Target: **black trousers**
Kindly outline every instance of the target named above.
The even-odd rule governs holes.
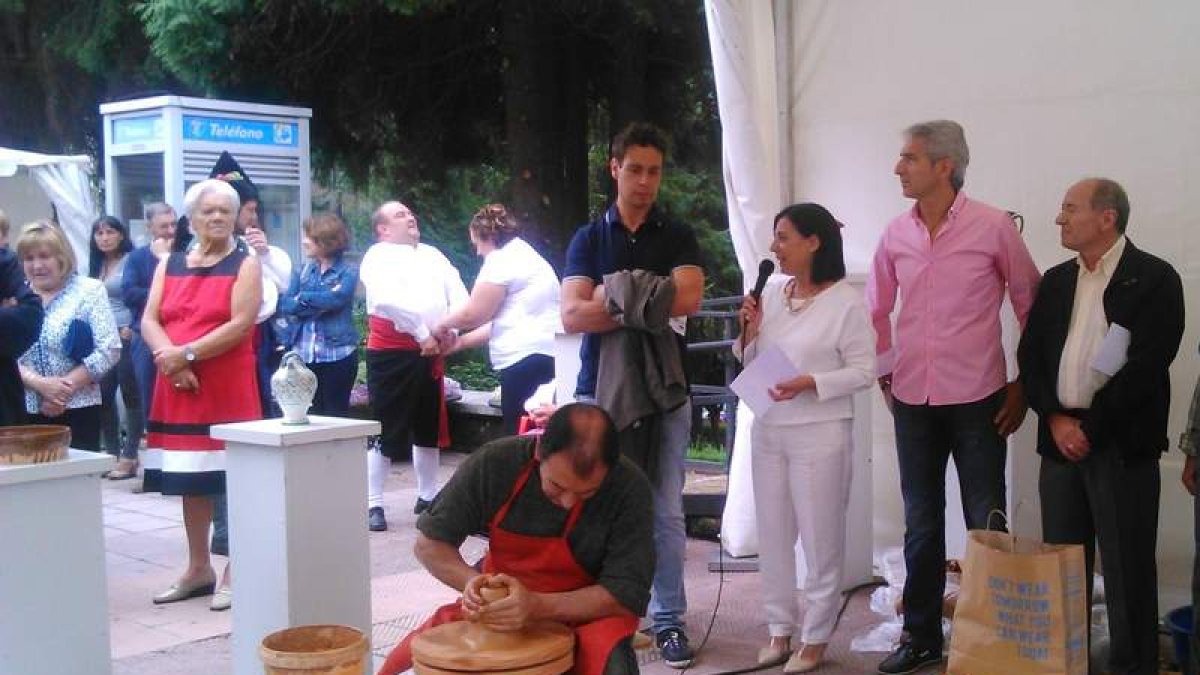
[[[389,458],[398,461],[410,461],[412,444],[426,447],[438,447],[441,413],[441,384],[432,377],[434,360],[420,355],[418,351],[398,350],[367,350],[366,357],[369,398],[373,418],[381,422],[380,451]]]
[[[318,384],[310,414],[342,417],[348,417],[350,396],[358,370],[358,355],[357,350],[350,355],[338,361],[306,364],[317,377]]]
[[[69,427],[71,432],[71,440],[70,447],[93,452],[100,452],[101,406],[96,405],[79,408],[67,409],[62,415],[55,417],[47,417],[39,413],[30,415],[28,420],[28,424],[51,425],[65,425]]]
[[[1116,675],[1158,675],[1158,626],[1156,550],[1160,492],[1159,462],[1157,458],[1125,458],[1116,446],[1093,442],[1093,453],[1078,463],[1042,457],[1039,480],[1044,540],[1048,543],[1084,545],[1089,609],[1095,563],[1095,547],[1098,542],[1103,567],[1110,636],[1110,672]]]

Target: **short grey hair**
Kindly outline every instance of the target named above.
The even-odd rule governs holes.
[[[176,214],[174,208],[163,202],[154,202],[144,206],[144,217],[146,221],[150,221],[161,215],[168,214],[174,218]]]
[[[186,192],[184,198],[184,212],[192,219],[201,199],[207,195],[214,194],[224,198],[231,206],[232,213],[236,215],[240,209],[241,201],[235,189],[227,182],[217,179],[206,179],[191,186]]]
[[[384,218],[383,212],[383,208],[389,204],[393,203],[394,200],[381,203],[372,213],[370,221],[373,232],[376,230],[379,224],[383,222]]]
[[[1092,177],[1083,180],[1092,182],[1093,189],[1089,205],[1092,210],[1099,211],[1111,209],[1116,213],[1115,224],[1118,233],[1124,234],[1126,229],[1130,214],[1130,203],[1126,191],[1117,181],[1102,177]]]
[[[952,163],[951,185],[955,191],[961,190],[965,180],[965,172],[969,162],[969,151],[962,126],[956,122],[949,120],[935,120],[914,124],[906,129],[904,133],[907,139],[920,139],[925,142],[927,154],[933,162],[948,158]]]

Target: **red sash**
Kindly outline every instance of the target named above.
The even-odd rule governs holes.
[[[368,315],[368,335],[367,348],[373,350],[387,350],[420,351],[420,345],[412,335],[397,331],[391,321],[374,315]],[[438,382],[440,403],[439,410],[438,448],[450,448],[451,442],[444,384],[445,366],[444,357],[440,354],[432,358],[432,378]]]
[[[517,578],[532,591],[547,593],[572,591],[594,584],[595,580],[576,561],[569,547],[568,538],[582,511],[583,501],[576,502],[570,513],[562,534],[556,537],[540,537],[517,534],[503,529],[500,525],[516,497],[524,487],[537,464],[536,456],[525,467],[506,501],[489,523],[490,548],[484,562],[484,571],[488,573],[505,573]],[[632,635],[637,630],[638,618],[631,616],[615,616],[573,626],[576,638],[574,675],[602,675],[612,649],[622,640]],[[378,675],[396,675],[412,667],[411,641],[420,632],[440,624],[463,619],[461,601],[440,607],[430,619],[411,633],[392,651]]]

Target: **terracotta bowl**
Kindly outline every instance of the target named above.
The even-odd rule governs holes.
[[[66,458],[71,436],[69,427],[60,425],[24,425],[20,426],[0,427],[0,465],[12,465],[42,463],[62,460]]]

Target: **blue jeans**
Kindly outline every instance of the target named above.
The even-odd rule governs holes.
[[[118,364],[101,379],[102,408],[101,413],[101,434],[104,450],[123,459],[137,460],[138,456],[138,449],[144,429],[145,418],[141,400],[141,387],[134,369],[134,355],[131,340],[122,340],[122,348]],[[120,418],[116,404],[116,394],[119,387],[125,407],[125,440],[121,442]]]
[[[536,391],[537,387],[553,379],[555,362],[553,357],[543,354],[534,353],[499,371],[501,390],[501,403],[504,434],[517,434],[520,417],[525,414],[524,405],[527,399]]]
[[[683,628],[683,616],[687,608],[684,581],[684,563],[686,544],[685,518],[683,509],[684,461],[690,443],[691,423],[691,406],[686,404],[678,409],[664,415],[661,428],[662,438],[658,465],[659,479],[654,488],[654,535],[657,560],[648,611],[654,633],[670,628]]]
[[[213,509],[212,534],[210,548],[211,554],[229,556],[229,551],[227,492],[212,496],[214,511]]]
[[[948,458],[953,457],[960,485],[964,518],[968,529],[987,529],[988,515],[993,509],[1005,510],[1006,441],[996,430],[992,420],[1004,401],[1005,389],[972,403],[935,406],[906,404],[898,400],[894,401],[894,417],[899,468],[905,513],[904,552],[907,572],[903,594],[904,628],[915,646],[939,650],[943,641],[941,625],[945,575],[945,475]],[[1004,520],[997,518],[995,525],[1002,526]]]
[[[156,370],[151,351],[143,339],[139,331],[135,331],[131,343],[131,354],[133,361],[132,365],[140,392],[140,402],[143,413],[143,419],[148,420],[150,415],[152,396],[156,375]]]

